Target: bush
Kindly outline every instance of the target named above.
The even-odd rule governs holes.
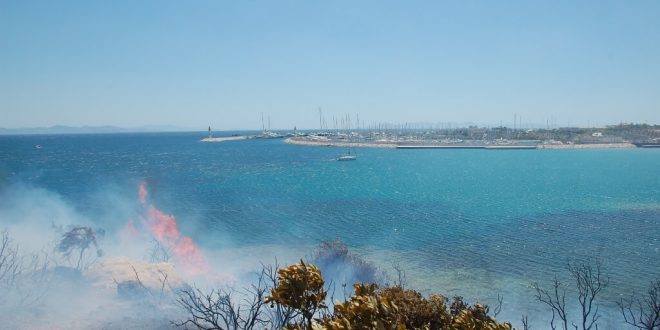
[[[297,309],[304,319],[287,325],[287,329],[328,329],[333,330],[356,329],[425,329],[452,330],[459,329],[470,330],[474,329],[509,330],[513,327],[508,323],[499,323],[488,315],[488,306],[477,304],[470,306],[464,303],[460,297],[455,297],[451,306],[447,307],[448,299],[440,295],[432,295],[427,299],[415,290],[405,290],[400,286],[380,288],[376,283],[354,285],[355,294],[348,300],[335,305],[333,313],[328,312],[324,302],[326,293],[323,289],[323,278],[319,269],[312,265],[301,262],[278,271],[279,278],[276,287],[271,290],[273,296],[265,298],[267,302],[275,302]],[[317,312],[321,316],[312,321]]]
[[[266,303],[271,303],[275,302],[298,310],[303,317],[302,322],[291,326],[311,329],[312,323],[312,319],[318,310],[326,308],[325,304],[325,300],[327,293],[324,289],[324,281],[320,271],[316,266],[309,264],[305,264],[301,259],[300,263],[294,264],[282,269],[278,270],[278,279],[277,286],[271,290],[271,296],[266,298]]]
[[[356,284],[354,296],[344,303],[336,305],[334,313],[322,320],[315,328],[319,328],[335,330],[360,329],[436,329],[440,330],[469,329],[509,330],[513,328],[509,323],[498,323],[488,315],[488,307],[480,304],[469,306],[462,302],[460,297],[454,297],[453,309],[448,310],[447,305],[448,299],[440,295],[432,295],[428,298],[424,298],[419,292],[412,290],[405,290],[400,287],[387,287],[380,290],[376,284]]]

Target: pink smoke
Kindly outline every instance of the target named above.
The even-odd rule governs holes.
[[[151,204],[147,204],[148,191],[146,187],[146,183],[142,182],[139,188],[138,195],[140,203],[143,207],[144,211],[144,222],[145,226],[159,243],[172,252],[174,262],[182,267],[182,271],[190,275],[200,275],[208,273],[210,268],[206,259],[202,252],[190,237],[183,236],[179,230],[176,219],[173,215],[166,214]]]

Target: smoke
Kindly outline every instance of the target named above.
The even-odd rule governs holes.
[[[11,240],[6,251],[15,252],[18,271],[12,279],[3,278],[0,264],[0,327],[24,329],[45,328],[87,329],[168,328],[171,321],[181,319],[181,311],[174,302],[178,290],[193,285],[203,290],[220,287],[247,288],[262,263],[287,265],[314,251],[309,260],[320,265],[327,283],[336,283],[338,299],[344,283],[349,290],[353,282],[381,282],[392,279],[381,274],[381,270],[391,270],[391,260],[409,261],[402,265],[408,276],[409,286],[425,293],[458,294],[473,302],[480,301],[495,305],[497,301],[492,292],[504,293],[504,305],[500,319],[516,322],[524,310],[537,325],[547,325],[548,310],[534,300],[529,284],[534,279],[509,277],[499,273],[488,288],[478,279],[494,276],[475,269],[442,269],[427,271],[429,267],[416,264],[414,254],[386,250],[349,252],[348,247],[338,242],[329,242],[316,250],[309,246],[260,245],[247,248],[220,244],[224,248],[211,250],[200,244],[205,239],[191,235],[180,225],[196,221],[190,214],[169,214],[166,206],[157,205],[145,181],[127,184],[128,188],[107,185],[88,195],[88,199],[74,203],[56,193],[37,187],[18,183],[0,186],[0,231],[6,230]],[[56,250],[66,232],[80,227],[106,230],[106,235],[96,239],[105,256],[100,257],[90,248],[79,267],[77,260],[69,260]],[[614,306],[602,306],[603,324],[621,324]]]
[[[165,213],[149,202],[146,185],[140,185],[137,200],[111,185],[90,194],[76,206],[60,195],[44,189],[20,183],[0,186],[0,231],[6,239],[6,248],[0,254],[16,256],[9,259],[0,258],[0,327],[23,329],[44,328],[61,328],[80,329],[97,328],[118,329],[130,327],[137,328],[169,328],[171,320],[180,318],[180,312],[174,303],[177,291],[187,286],[193,277],[212,273],[203,253],[191,238],[182,234],[174,216]],[[145,260],[149,249],[153,247],[153,242],[157,242],[173,254],[170,262],[152,262]],[[3,264],[2,260],[12,261]],[[125,299],[130,296],[138,299]]]
[[[58,195],[46,190],[21,184],[13,184],[0,191],[0,229],[8,230],[16,241],[20,242],[21,249],[25,252],[38,252],[45,246],[54,243],[55,235],[53,227],[57,225],[66,226],[76,223],[83,224],[89,224],[88,219],[80,216],[73,207]]]
[[[385,285],[388,281],[387,274],[376,266],[350,251],[347,245],[337,239],[336,241],[322,241],[309,258],[309,261],[317,266],[322,272],[323,276],[327,283],[341,287],[342,291],[351,292],[353,283],[376,283],[380,285]]]
[[[231,288],[249,287],[256,271],[264,264],[274,264],[277,258],[281,265],[295,262],[308,251],[308,247],[273,246],[265,245],[252,248],[239,248],[223,244],[223,248],[210,250],[199,245],[198,237],[193,237],[182,228],[181,221],[195,223],[197,219],[189,214],[171,214],[156,203],[146,182],[121,185],[109,184],[85,195],[83,200],[72,201],[55,192],[22,183],[14,183],[0,186],[0,231],[8,233],[11,249],[20,258],[19,271],[10,281],[0,278],[0,328],[32,329],[41,327],[46,328],[86,329],[93,328],[118,329],[130,328],[161,329],[171,327],[171,321],[182,319],[181,310],[175,303],[178,291],[193,285],[203,290],[222,287]],[[75,244],[63,254],[59,248],[64,237],[70,237],[72,232],[93,233],[98,250],[91,244]],[[106,235],[95,235],[104,231]]]

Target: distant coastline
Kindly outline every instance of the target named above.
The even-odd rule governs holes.
[[[103,134],[126,133],[149,133],[182,132],[190,132],[199,131],[198,129],[174,126],[164,126],[152,125],[126,128],[114,126],[79,126],[79,127],[59,125],[48,127],[37,127],[15,128],[0,128],[0,135],[45,135],[68,134]]]

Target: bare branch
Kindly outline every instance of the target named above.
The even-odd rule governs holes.
[[[166,284],[170,289],[171,290],[172,289],[168,281],[169,274],[160,269],[156,269],[160,275],[158,280],[161,282],[161,287],[159,299],[159,303],[162,302],[163,297],[164,295],[164,291]]]
[[[187,314],[187,319],[174,324],[178,326],[192,325],[198,329],[248,330],[265,328],[269,324],[281,323],[281,326],[272,328],[283,328],[292,318],[292,313],[282,308],[276,313],[270,313],[271,317],[266,317],[266,295],[271,288],[270,284],[277,281],[275,272],[271,266],[263,266],[262,272],[258,276],[256,282],[243,292],[236,293],[241,299],[234,298],[235,291],[231,289],[221,289],[213,290],[209,293],[204,293],[196,288],[185,289],[180,292],[177,301]]]
[[[276,302],[271,302],[270,307],[267,311],[269,317],[268,317],[271,329],[281,329],[300,316],[299,312],[288,306],[284,306]],[[266,265],[262,264],[262,273],[267,283],[268,287],[272,288],[277,285],[277,272],[280,267],[276,258],[274,265]]]
[[[563,285],[556,275],[555,276],[552,282],[552,290],[547,290],[542,288],[537,284],[532,285],[536,291],[536,299],[549,306],[552,311],[552,318],[550,323],[551,329],[556,330],[555,317],[559,317],[560,322],[563,330],[568,330],[568,325],[566,307],[566,291],[563,287]]]
[[[497,299],[498,303],[495,307],[493,311],[494,318],[495,317],[496,317],[501,313],[501,309],[503,304],[503,299],[504,297],[498,293]]]
[[[21,272],[21,260],[18,255],[18,247],[12,245],[11,239],[6,231],[2,231],[0,234],[0,285],[8,287],[11,287]]]
[[[633,294],[629,299],[622,299],[617,303],[626,323],[639,329],[646,330],[660,329],[660,277],[659,277],[651,283],[646,295],[643,298],[637,297]]]
[[[32,254],[28,260],[19,255],[18,246],[13,244],[8,232],[2,231],[0,234],[0,305],[11,302],[12,305],[24,307],[32,307],[36,306],[47,292],[51,277],[48,269],[50,266],[50,260],[48,254]]]
[[[523,315],[521,319],[523,326],[523,330],[529,330],[532,328],[529,325],[529,323],[527,315]]]
[[[567,267],[571,277],[575,280],[580,313],[580,320],[579,324],[571,323],[572,328],[585,330],[598,329],[597,321],[599,320],[600,316],[596,302],[596,298],[609,285],[609,279],[602,274],[600,261],[596,260],[587,262],[569,262]],[[566,309],[566,289],[556,275],[552,283],[553,288],[549,290],[543,289],[537,284],[533,285],[536,290],[536,299],[549,306],[552,312],[552,318],[550,322],[551,329],[556,329],[558,325],[554,323],[558,317],[562,330],[568,330],[568,317]]]
[[[570,273],[576,281],[576,287],[578,291],[578,300],[580,304],[581,314],[581,325],[583,330],[588,330],[592,329],[600,317],[598,311],[598,307],[595,303],[596,298],[600,292],[607,287],[609,283],[609,279],[602,275],[600,260],[591,263],[579,262],[575,262],[569,263],[568,268]]]
[[[395,284],[395,286],[401,287],[403,290],[406,284],[407,286],[407,281],[405,272],[402,267],[398,261],[394,261],[392,265],[397,275],[397,279],[394,284]]]

